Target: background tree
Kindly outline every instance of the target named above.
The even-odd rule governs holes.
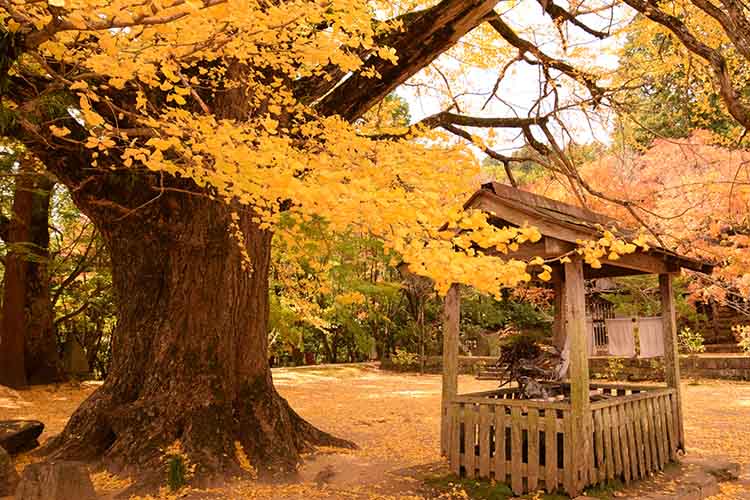
[[[8,207],[10,217],[4,216],[2,235],[6,248],[4,264],[2,328],[3,338],[9,339],[6,363],[9,368],[0,372],[1,381],[10,386],[17,387],[30,383],[47,383],[62,380],[62,366],[57,347],[54,326],[54,314],[49,292],[49,234],[48,225],[50,209],[50,199],[54,183],[44,172],[40,172],[35,159],[16,146],[18,153],[9,146],[5,153],[5,179],[14,179],[12,205]]]
[[[716,134],[716,140],[737,146],[737,124],[722,105],[721,97],[714,87],[712,74],[702,67],[673,34],[640,17],[627,28],[627,40],[621,51],[618,76],[624,84],[625,90],[619,93],[615,101],[615,107],[620,118],[615,134],[615,140],[644,149],[650,146],[656,138],[686,138],[696,129],[708,130]],[[740,92],[747,95],[748,88]]]

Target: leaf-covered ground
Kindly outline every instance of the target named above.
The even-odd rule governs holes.
[[[501,491],[465,484],[452,484],[439,453],[439,423],[440,377],[435,375],[398,374],[381,371],[371,365],[342,365],[333,367],[310,367],[274,370],[274,380],[279,390],[299,413],[314,424],[339,436],[355,441],[361,448],[352,452],[325,448],[309,458],[296,478],[280,478],[272,484],[245,480],[234,480],[218,489],[183,491],[178,498],[320,499],[466,498],[464,488],[483,498],[504,498]],[[750,462],[750,383],[718,381],[702,381],[696,385],[684,383],[687,440],[690,455],[707,457],[721,456],[741,463],[746,469]],[[32,418],[42,420],[47,426],[42,440],[61,430],[72,411],[96,387],[93,382],[77,385],[41,386],[16,393],[0,393],[0,418]],[[98,491],[107,498],[122,489],[128,480],[97,472],[93,477]],[[722,499],[750,498],[750,480],[722,485]],[[492,388],[496,383],[463,376],[458,384],[461,392]],[[674,486],[670,477],[656,478],[649,488],[667,490]],[[632,488],[614,495],[630,496],[636,493]],[[29,459],[21,457],[19,467]]]

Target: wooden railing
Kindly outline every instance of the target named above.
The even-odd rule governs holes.
[[[452,472],[458,475],[491,479],[509,484],[516,495],[543,488],[551,493],[559,488],[569,492],[576,490],[582,477],[574,471],[573,455],[581,450],[581,446],[568,442],[573,424],[570,405],[564,402],[520,400],[513,388],[458,396],[446,407],[447,454]],[[678,435],[676,398],[674,389],[652,387],[599,384],[591,386],[592,390],[620,396],[592,403],[588,425],[592,435],[590,451],[584,462],[584,487],[619,477],[626,482],[647,476],[675,458],[676,451],[683,441]]]

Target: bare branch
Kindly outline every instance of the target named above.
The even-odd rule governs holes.
[[[482,146],[482,151],[490,157],[501,162],[503,166],[509,181],[513,187],[517,188],[518,184],[510,168],[510,162],[521,162],[526,161],[526,158],[516,158],[503,155],[485,146]],[[441,126],[446,130],[458,136],[463,138],[473,144],[476,144],[471,134],[455,126],[448,124]]]
[[[527,58],[523,58],[527,63],[534,64],[538,64],[558,70],[569,77],[584,84],[588,89],[592,96],[594,105],[598,104],[606,90],[598,86],[597,81],[597,77],[577,69],[565,62],[550,56],[545,53],[534,44],[518,36],[515,32],[498,14],[494,12],[487,17],[487,21],[499,35],[509,43],[518,49],[522,58],[527,53],[534,56],[537,61],[533,61]]]
[[[602,32],[589,27],[584,23],[577,19],[577,17],[563,8],[557,5],[551,0],[537,0],[547,14],[554,20],[560,22],[564,21],[569,22],[588,33],[598,38],[604,39],[611,35],[609,32]]]

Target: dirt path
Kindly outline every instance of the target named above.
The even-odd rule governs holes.
[[[295,481],[266,484],[245,480],[235,480],[219,489],[189,493],[185,498],[276,499],[413,499],[425,497],[422,479],[426,473],[442,474],[448,471],[439,454],[439,434],[440,376],[434,375],[398,374],[381,371],[370,365],[274,369],[274,379],[279,391],[302,416],[323,429],[356,442],[361,449],[343,453],[339,450],[321,450],[306,461]],[[750,467],[750,384],[703,380],[699,385],[684,384],[687,444],[691,455],[710,457],[720,455]],[[70,414],[84,398],[94,390],[95,384],[42,386],[19,392],[20,398],[7,398],[0,394],[0,418],[37,418],[47,425],[43,439],[60,431]],[[724,499],[750,498],[748,481],[723,486]],[[494,388],[494,381],[478,381],[468,376],[462,376],[459,383],[461,392]],[[104,494],[117,490],[124,483],[103,474],[94,477],[98,490]],[[460,492],[443,498],[460,498]]]

